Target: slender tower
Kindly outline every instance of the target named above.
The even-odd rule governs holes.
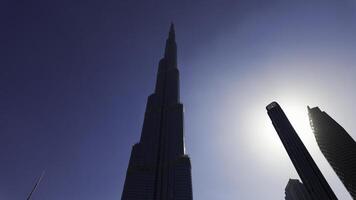
[[[177,46],[175,40],[175,33],[173,24],[171,24],[168,38],[166,44],[164,56],[160,61],[157,76],[155,91],[148,97],[142,131],[140,141],[133,146],[127,172],[122,196],[122,200],[192,200],[192,193],[191,170],[190,158],[185,154],[183,128],[183,104],[180,103],[179,86],[179,72],[177,66]]]
[[[321,151],[334,170],[349,192],[353,198],[356,199],[356,144],[352,137],[348,134],[342,126],[341,126],[325,112],[320,110],[318,107],[312,108],[308,107],[308,112],[311,126],[318,145]]]
[[[271,119],[275,129],[277,132],[289,156],[302,181],[310,195],[313,200],[336,200],[337,198],[309,153],[294,129],[280,106],[275,102],[273,102],[266,107],[268,114]]]

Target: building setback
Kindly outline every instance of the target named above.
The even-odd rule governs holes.
[[[318,145],[321,151],[338,176],[345,186],[353,198],[356,199],[356,143],[352,138],[345,130],[342,126],[341,126],[325,112],[320,110],[318,107],[310,108],[308,105],[308,112],[311,126]]]
[[[311,200],[311,198],[309,194],[304,186],[299,180],[295,179],[289,179],[288,183],[285,189],[285,200]]]
[[[191,168],[190,159],[185,153],[183,129],[183,105],[180,101],[179,92],[179,72],[177,66],[177,46],[175,40],[175,33],[173,23],[170,28],[169,35],[166,44],[164,56],[160,61],[157,75],[155,91],[148,97],[140,141],[133,146],[127,172],[122,196],[122,200],[193,200],[192,193]]]
[[[287,117],[280,106],[275,102],[273,102],[266,107],[268,114],[272,121],[273,125],[287,152],[294,166],[302,181],[310,195],[313,200],[333,200],[337,199],[337,198],[321,173],[319,169],[304,145],[289,121]]]

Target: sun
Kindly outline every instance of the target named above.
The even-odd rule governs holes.
[[[311,130],[307,109],[307,105],[305,105],[296,101],[292,101],[288,102],[288,100],[282,108],[287,116],[292,125],[296,131],[298,135],[306,146],[308,146],[312,143],[315,143],[313,136],[312,129]]]
[[[265,108],[272,100],[260,98],[260,100],[249,102],[250,106],[240,115],[244,115],[242,123],[242,128],[244,133],[248,133],[244,136],[246,146],[254,156],[256,156],[263,164],[278,165],[279,161],[283,160],[287,158],[287,154],[269,117]],[[309,151],[318,151],[314,148],[315,142],[309,122],[307,110],[307,104],[299,96],[299,99],[292,96],[283,98],[279,98],[278,102],[284,111],[295,130]],[[273,155],[267,157],[265,155]]]

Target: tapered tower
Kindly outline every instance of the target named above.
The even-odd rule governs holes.
[[[356,144],[352,137],[348,134],[344,128],[340,125],[325,112],[320,110],[318,107],[310,108],[308,105],[308,112],[311,126],[318,145],[321,151],[338,176],[345,186],[353,198],[356,199]]]
[[[294,166],[310,196],[314,200],[336,200],[337,198],[309,153],[280,106],[275,102],[273,102],[266,107],[268,114],[272,121],[273,125],[289,156]]]
[[[190,158],[186,155],[184,145],[183,122],[183,105],[180,101],[179,86],[179,71],[177,67],[177,46],[175,40],[175,31],[172,23],[166,43],[164,57],[160,60],[158,70],[155,89],[154,93],[148,97],[140,141],[133,146],[127,172],[122,196],[122,200],[192,200],[192,192],[191,169]]]

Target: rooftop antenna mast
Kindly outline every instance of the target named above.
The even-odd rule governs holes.
[[[33,194],[36,190],[39,185],[45,174],[45,169],[41,174],[41,175],[34,186],[31,192],[27,198],[26,200],[31,200],[31,198]]]

